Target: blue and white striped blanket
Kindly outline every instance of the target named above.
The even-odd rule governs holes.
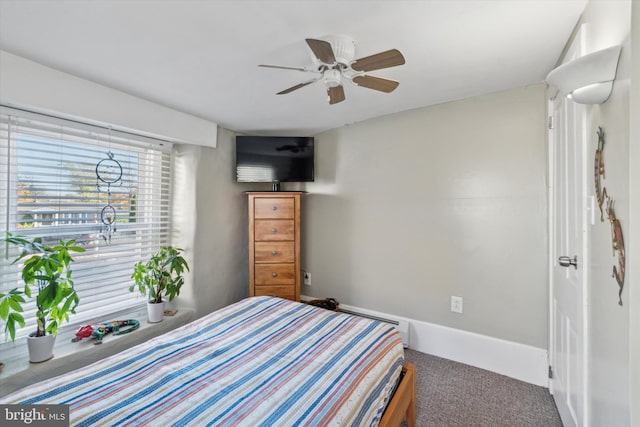
[[[70,404],[71,426],[99,425],[206,426],[377,426],[402,367],[403,351],[400,336],[391,325],[272,297],[252,297],[221,309],[187,325],[84,368],[26,388],[1,399],[3,403],[54,404]]]

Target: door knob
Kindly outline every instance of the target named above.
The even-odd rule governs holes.
[[[558,259],[559,265],[563,267],[568,267],[573,266],[576,270],[577,268],[577,255],[572,258],[568,256],[560,256]]]

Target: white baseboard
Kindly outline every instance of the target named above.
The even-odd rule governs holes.
[[[411,348],[421,352],[452,360],[494,372],[539,386],[548,387],[548,355],[547,350],[506,340],[420,321],[410,320],[410,336]]]
[[[425,353],[484,369],[539,386],[548,387],[548,351],[544,349],[479,334],[422,321],[402,317],[348,305],[340,304],[341,308],[352,311],[389,319],[408,322],[410,326],[409,348]],[[302,300],[314,299],[313,297],[301,296]]]

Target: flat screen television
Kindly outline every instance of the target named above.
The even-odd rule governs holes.
[[[314,137],[282,137],[260,136],[236,136],[236,182],[273,182],[275,190],[279,182],[314,182]]]

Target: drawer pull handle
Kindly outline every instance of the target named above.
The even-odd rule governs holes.
[[[272,255],[274,255],[274,256],[278,254],[278,253],[275,249],[273,252],[272,250]]]
[[[275,272],[273,274],[272,272],[272,277],[275,278],[279,275]]]
[[[271,232],[273,233],[277,233],[277,229],[276,228],[272,228]]]
[[[272,209],[274,211],[278,210],[277,209],[277,206],[273,206]]]

